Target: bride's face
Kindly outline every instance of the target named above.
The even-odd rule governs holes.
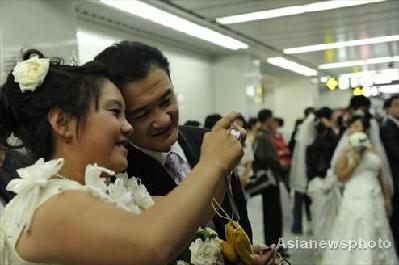
[[[119,90],[114,84],[109,81],[105,81],[103,85],[98,105],[98,109],[96,110],[93,103],[84,122],[80,128],[79,136],[77,139],[78,154],[86,164],[91,164],[96,163],[99,165],[118,172],[127,168],[127,140],[133,129],[125,118],[125,104],[122,96]]]
[[[364,132],[363,122],[362,124],[361,120],[357,120],[351,124],[349,128],[348,127],[349,134],[352,134],[356,132]]]

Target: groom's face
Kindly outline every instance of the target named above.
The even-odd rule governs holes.
[[[399,119],[399,98],[395,98],[397,99],[392,100],[391,106],[389,107],[388,112],[390,114],[396,118]]]
[[[123,88],[122,91],[126,104],[127,113],[126,118],[130,122],[134,129],[131,140],[136,145],[143,148],[155,151],[165,152],[169,151],[170,147],[177,140],[178,128],[178,108],[173,86],[170,79],[164,70],[154,66],[152,66],[146,78],[142,80],[127,83]]]

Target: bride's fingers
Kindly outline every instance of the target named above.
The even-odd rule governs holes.
[[[246,130],[235,123],[233,123],[232,126],[235,129],[240,133],[240,140],[242,143],[245,142],[246,138]]]
[[[240,114],[239,112],[230,112],[230,113],[218,121],[216,123],[212,130],[215,131],[215,130],[224,129],[229,129],[234,121]]]

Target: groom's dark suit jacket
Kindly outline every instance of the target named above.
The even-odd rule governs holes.
[[[392,120],[388,119],[380,126],[380,132],[381,140],[383,144],[386,151],[389,163],[391,169],[394,187],[394,195],[392,200],[393,212],[390,221],[391,227],[393,234],[397,254],[399,254],[399,128]]]
[[[133,147],[129,148],[129,166],[127,170],[129,176],[134,176],[141,179],[142,182],[146,187],[151,195],[156,196],[164,196],[174,189],[176,185],[173,180],[164,168],[156,160]],[[188,161],[192,168],[198,163],[203,136],[206,131],[207,130],[199,128],[186,126],[179,127],[178,142],[182,148],[186,156]],[[234,174],[232,178],[232,188],[235,200],[240,216],[240,224],[247,233],[252,242],[252,232],[246,209],[246,203],[240,184],[238,177]],[[225,239],[224,226],[227,222],[225,219],[215,216],[213,219],[217,232],[220,238]],[[232,210],[226,197],[222,204],[223,209],[232,217]]]
[[[392,120],[388,119],[380,126],[380,132],[381,140],[383,144],[386,151],[392,173],[393,180],[395,193],[398,194],[399,192],[399,127]]]

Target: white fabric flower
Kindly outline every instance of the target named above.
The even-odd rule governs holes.
[[[198,238],[193,242],[192,242],[189,248],[191,252],[191,263],[195,265],[224,265],[223,254],[222,256],[220,244],[217,239],[207,239],[204,241]]]
[[[42,84],[48,72],[49,68],[49,58],[40,58],[37,56],[35,56],[25,61],[18,62],[14,69],[12,73],[15,78],[15,82],[19,83],[19,86],[22,92],[29,91],[33,91]]]
[[[63,157],[46,162],[44,162],[44,159],[39,159],[35,164],[25,168],[19,169],[17,171],[20,177],[20,178],[11,180],[6,189],[15,193],[24,196],[25,200],[31,202],[29,203],[23,204],[15,210],[15,220],[32,220],[33,213],[30,209],[31,205],[39,205],[41,196],[41,190],[48,184],[49,180],[52,176],[56,175],[63,165],[64,161]],[[29,222],[24,229],[27,230],[30,226]],[[0,224],[0,228],[4,224]],[[4,240],[0,238],[1,241]],[[27,215],[27,217],[23,217]],[[15,225],[19,225],[18,223]]]
[[[35,188],[39,188],[45,186],[50,178],[58,173],[58,172],[65,162],[63,158],[56,159],[46,162],[41,158],[34,164],[30,166],[16,170],[21,178],[14,179],[10,181],[6,188],[8,190],[13,192],[17,194],[27,192]]]
[[[116,173],[115,172],[106,168],[99,166],[95,163],[94,165],[88,165],[86,166],[85,177],[85,181],[87,186],[95,189],[101,193],[106,194],[107,192],[108,187],[107,186],[101,178],[101,175],[103,172],[109,175],[113,175]]]
[[[134,177],[131,177],[133,178],[127,180],[127,185],[128,189],[132,192],[133,199],[134,201],[137,205],[138,206],[143,209],[147,209],[148,208],[154,204],[154,202],[152,198],[144,185],[140,183],[140,180]]]

